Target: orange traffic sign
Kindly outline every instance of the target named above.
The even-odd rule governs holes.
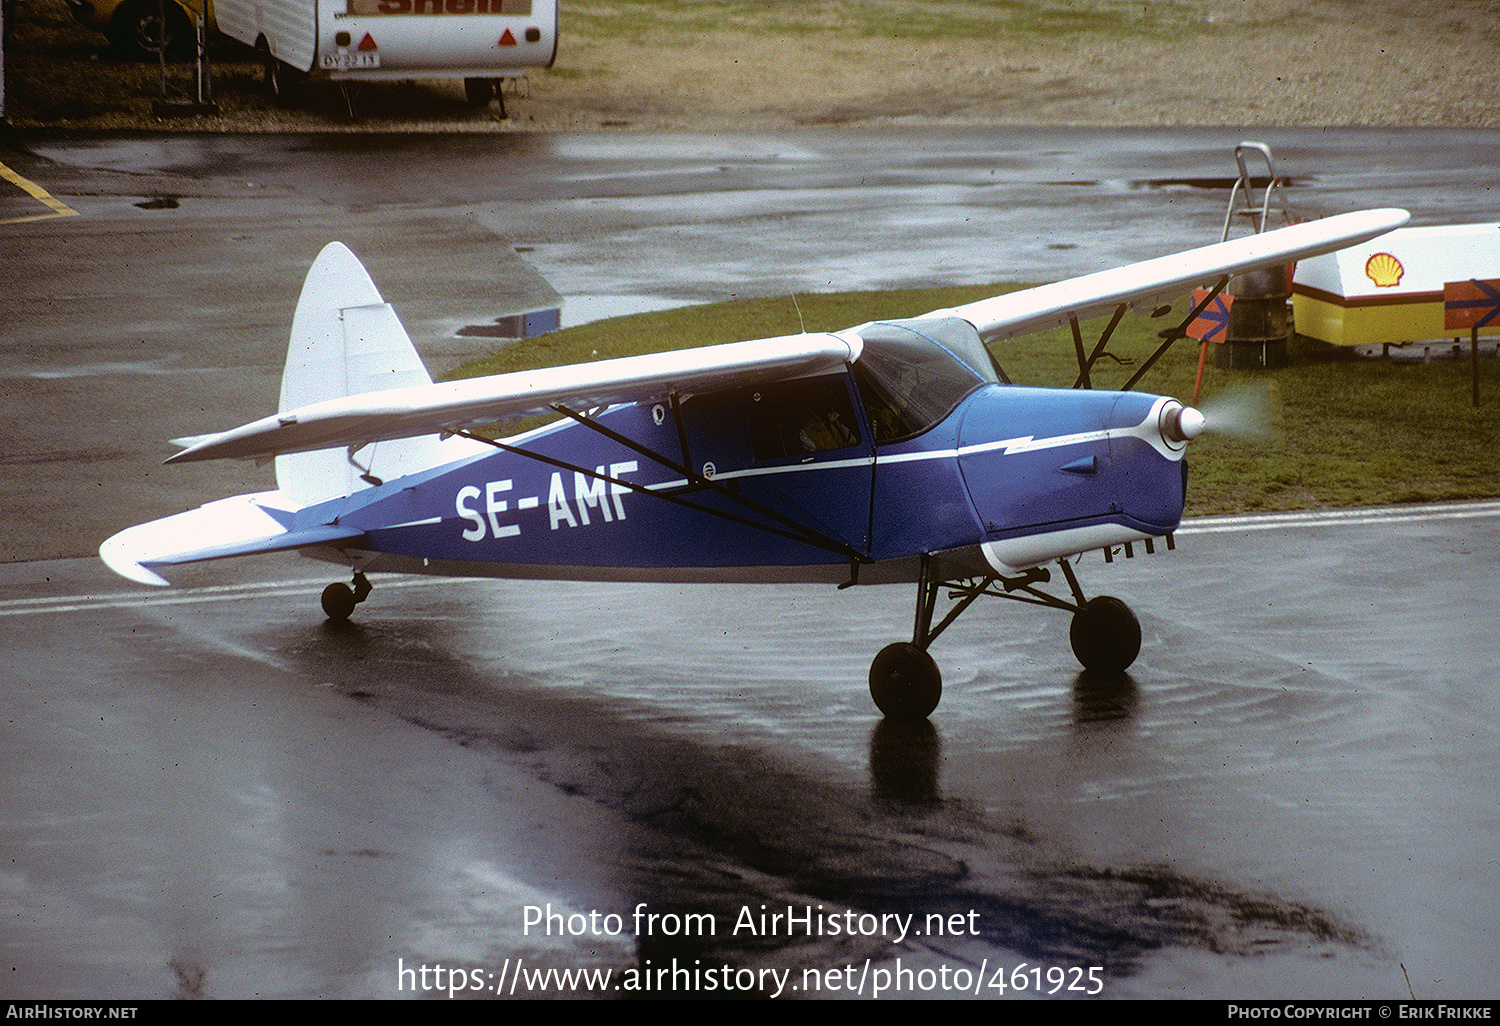
[[[1445,283],[1443,293],[1445,330],[1474,329],[1488,326],[1500,320],[1500,279],[1472,280]]]
[[[1209,342],[1224,343],[1227,339],[1227,332],[1233,296],[1220,292],[1189,325],[1185,333],[1187,337]],[[1192,295],[1192,301],[1195,308],[1203,303],[1209,295],[1209,289],[1194,289]]]

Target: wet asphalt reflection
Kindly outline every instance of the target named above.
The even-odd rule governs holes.
[[[906,969],[915,993],[1025,965],[1041,971],[1100,966],[1106,997],[1400,994],[1401,967],[1474,997],[1488,988],[1494,894],[1483,867],[1496,839],[1492,799],[1499,759],[1487,606],[1500,513],[1458,507],[1464,518],[1440,522],[1421,510],[1354,529],[1309,525],[1189,533],[1170,556],[1080,567],[1085,586],[1130,597],[1146,628],[1143,655],[1125,676],[1080,675],[1066,648],[1066,616],[998,602],[972,610],[934,646],[945,673],[945,698],[930,723],[882,722],[863,687],[870,656],[910,624],[908,588],[692,587],[382,579],[352,624],[321,623],[317,580],[142,593],[116,588],[4,603],[12,716],[10,841],[21,851],[70,851],[66,862],[23,861],[12,879],[27,987],[44,980],[47,950],[100,968],[93,994],[397,996],[397,965],[444,965],[492,975],[518,958],[537,969],[590,967],[617,974],[665,965],[742,971],[752,993],[852,993],[855,971]],[[621,930],[527,931],[528,910],[617,917]],[[83,628],[60,636],[28,629],[64,615]],[[1404,583],[1419,574],[1446,582],[1414,594]],[[637,933],[637,909],[659,924]],[[1319,582],[1290,592],[1287,575]]]
[[[1164,947],[1192,947],[1241,956],[1315,944],[1369,949],[1375,940],[1334,914],[1271,895],[1252,894],[1163,867],[1088,866],[1069,862],[1023,823],[991,821],[967,802],[945,800],[941,783],[942,727],[929,721],[909,726],[864,716],[846,732],[867,737],[868,779],[828,780],[774,748],[673,732],[671,710],[658,711],[667,724],[624,714],[607,693],[574,697],[522,676],[499,682],[449,655],[440,640],[420,628],[355,624],[324,627],[286,654],[307,677],[504,761],[517,761],[544,783],[609,807],[638,828],[620,853],[632,898],[659,910],[711,914],[720,925],[735,923],[741,908],[800,906],[917,917],[978,913],[972,938],[1046,963],[1103,965],[1113,977],[1137,971],[1143,954]],[[891,956],[889,938],[859,944],[811,938],[788,953],[785,936],[762,937],[746,930],[737,936],[645,938],[641,957],[672,955],[753,965],[758,957],[827,961]],[[1138,684],[1128,674],[1112,680],[1074,679],[1070,690],[1081,717],[1127,718]]]

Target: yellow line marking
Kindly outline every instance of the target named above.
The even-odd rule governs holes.
[[[18,174],[0,162],[0,177],[20,188],[50,209],[52,213],[32,215],[4,220],[0,220],[0,224],[14,224],[41,220],[55,217],[76,216],[80,213],[66,205],[32,182]]]

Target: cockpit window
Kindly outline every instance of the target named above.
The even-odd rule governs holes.
[[[933,318],[873,323],[858,330],[865,344],[853,371],[878,446],[918,435],[943,419],[965,396],[985,383],[999,383],[1007,381],[970,323],[957,318]]]
[[[756,460],[774,460],[792,456],[803,457],[816,453],[846,448],[860,443],[859,429],[845,380],[839,378],[779,383],[753,392],[750,396],[749,416],[753,454]]]

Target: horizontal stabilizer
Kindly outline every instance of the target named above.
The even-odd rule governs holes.
[[[1172,300],[1221,277],[1292,262],[1356,245],[1406,224],[1410,215],[1401,209],[1378,209],[1338,215],[1248,237],[1240,238],[935,312],[929,316],[956,316],[971,322],[987,342],[1044,330],[1067,323],[1072,316],[1082,320],[1108,313],[1121,304],[1137,305]]]
[[[126,529],[105,541],[99,550],[102,560],[115,572],[139,583],[166,587],[170,583],[157,572],[159,568],[230,557],[292,550],[349,541],[364,534],[358,529],[325,524],[299,530],[288,530],[294,511],[287,508],[286,498],[279,490],[222,499],[199,508]]]

